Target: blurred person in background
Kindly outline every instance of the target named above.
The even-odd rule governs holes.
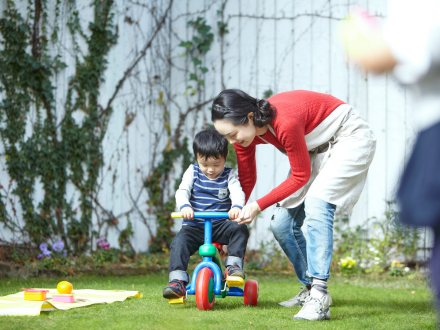
[[[397,200],[401,211],[400,218],[403,223],[415,226],[430,226],[434,231],[435,239],[430,263],[431,277],[436,293],[438,309],[440,305],[440,0],[400,0],[390,2],[388,17],[382,31],[378,33],[371,21],[371,17],[367,17],[362,13],[341,30],[344,37],[349,59],[368,72],[379,74],[391,71],[401,83],[409,87],[412,91],[415,103],[415,123],[418,134],[413,150],[401,178],[397,194]]]

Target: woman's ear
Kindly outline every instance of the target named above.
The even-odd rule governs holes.
[[[253,124],[253,119],[254,113],[253,112],[249,112],[247,116],[249,121]]]

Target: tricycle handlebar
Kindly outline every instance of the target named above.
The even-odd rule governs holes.
[[[229,218],[229,216],[227,212],[194,212],[194,218],[204,218],[208,219],[219,218]],[[172,218],[182,218],[181,212],[174,212],[171,214]]]

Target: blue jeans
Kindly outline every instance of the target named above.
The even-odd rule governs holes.
[[[305,285],[312,285],[312,278],[324,279],[325,280],[329,278],[329,272],[333,249],[333,227],[334,213],[337,206],[314,197],[307,197],[303,203],[297,207],[292,209],[287,209],[280,207],[276,207],[270,226],[275,237],[278,241],[281,247],[293,265],[299,281]],[[305,220],[307,227],[307,243],[301,228]]]

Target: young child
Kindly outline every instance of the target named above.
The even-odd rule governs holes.
[[[196,134],[193,145],[193,151],[198,163],[189,166],[176,193],[176,201],[184,219],[182,228],[172,241],[169,268],[169,284],[163,291],[163,297],[168,299],[173,298],[178,298],[185,295],[185,287],[190,281],[189,276],[186,271],[190,256],[195,253],[204,242],[204,219],[194,219],[194,211],[228,212],[229,219],[212,219],[212,242],[228,245],[228,256],[225,262],[226,269],[225,276],[239,276],[244,279],[245,275],[242,269],[249,233],[247,226],[230,221],[236,219],[245,203],[245,196],[236,173],[233,169],[225,166],[225,162],[228,155],[228,140],[214,129],[208,129]]]

